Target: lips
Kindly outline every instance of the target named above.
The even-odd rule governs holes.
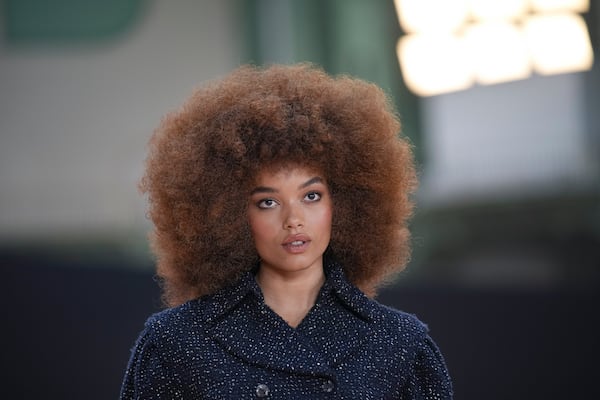
[[[304,252],[308,246],[311,241],[309,236],[302,234],[297,234],[295,235],[291,235],[285,238],[282,244],[283,248],[287,251],[295,254]]]

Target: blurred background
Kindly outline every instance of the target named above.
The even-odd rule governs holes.
[[[177,107],[201,82],[220,77],[242,63],[268,64],[312,61],[334,74],[348,73],[377,83],[389,93],[401,115],[404,133],[414,142],[421,181],[413,223],[413,257],[406,271],[380,293],[379,301],[415,314],[427,322],[446,359],[454,382],[457,399],[552,399],[600,396],[598,384],[600,268],[600,72],[597,61],[600,36],[600,4],[596,1],[566,0],[399,0],[0,0],[0,266],[2,273],[2,391],[8,398],[87,399],[117,398],[130,350],[148,315],[162,308],[146,237],[151,226],[145,217],[145,200],[137,190],[149,137],[165,113]]]

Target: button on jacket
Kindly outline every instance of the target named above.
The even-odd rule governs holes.
[[[154,315],[149,318],[132,352],[121,391],[121,399],[377,399],[452,399],[452,388],[444,361],[437,347],[428,334],[426,326],[412,315],[386,307],[367,297],[347,281],[340,266],[332,261],[325,268],[327,278],[314,306],[301,323],[294,329],[266,305],[253,274],[249,272],[234,286]]]

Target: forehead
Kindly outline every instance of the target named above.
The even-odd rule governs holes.
[[[255,177],[254,182],[256,185],[266,181],[270,181],[282,179],[286,180],[294,177],[305,178],[309,179],[314,177],[318,177],[322,179],[325,184],[326,178],[322,172],[317,168],[299,165],[283,165],[285,166],[269,167],[264,167],[259,170]]]

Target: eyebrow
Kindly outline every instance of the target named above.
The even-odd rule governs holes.
[[[323,178],[319,177],[320,176],[316,176],[299,185],[298,189],[302,189],[310,186],[317,183],[322,183],[324,182]],[[275,193],[278,191],[274,188],[263,186],[258,186],[251,191],[250,195],[253,195],[257,193]]]

